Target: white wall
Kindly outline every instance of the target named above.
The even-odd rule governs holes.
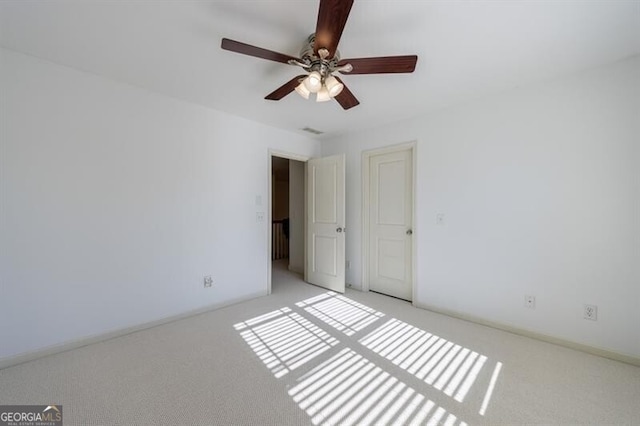
[[[305,164],[299,161],[289,160],[289,207],[290,227],[289,250],[289,269],[299,273],[304,273],[304,228],[305,218],[304,214],[305,178]]]
[[[532,87],[518,89],[397,124],[341,136],[322,143],[323,156],[347,151],[347,255],[352,265],[346,279],[355,286],[361,285],[361,151],[417,139],[417,189],[415,235],[417,239],[417,304],[458,313],[636,357],[640,356],[640,187],[640,56],[620,63]],[[582,318],[584,303],[599,305],[597,323]],[[522,305],[525,294],[537,296],[536,310],[527,309]],[[445,226],[436,226],[437,213],[445,214]]]
[[[2,49],[0,60],[1,115],[0,312],[0,358],[7,357],[247,297],[266,293],[269,251],[267,222],[256,222],[256,196],[268,197],[269,148],[306,155],[317,155],[319,147],[316,141],[266,126]],[[213,275],[214,287],[203,289],[203,275]]]

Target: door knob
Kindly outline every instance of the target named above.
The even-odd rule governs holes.
[[[412,235],[413,231],[410,229],[409,228],[406,232],[407,235]]]
[[[343,230],[343,228],[339,227],[336,229],[336,232],[341,233]]]

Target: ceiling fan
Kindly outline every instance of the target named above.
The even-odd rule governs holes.
[[[358,100],[339,77],[332,75],[336,72],[348,74],[410,73],[414,71],[417,60],[417,55],[341,59],[337,48],[354,0],[320,0],[316,31],[307,38],[298,58],[225,38],[222,39],[221,48],[230,51],[273,61],[301,67],[308,73],[298,75],[266,96],[265,99],[278,101],[294,90],[308,100],[313,93],[317,102],[322,102],[334,99],[346,110],[358,105]]]

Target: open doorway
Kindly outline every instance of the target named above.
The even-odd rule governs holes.
[[[268,231],[267,294],[271,294],[273,277],[278,273],[278,277],[295,278],[289,281],[300,281],[296,274],[302,272],[306,282],[341,293],[345,292],[345,221],[346,217],[345,180],[345,154],[319,158],[313,158],[269,150],[268,173],[269,188]],[[279,232],[279,222],[273,223],[274,208],[279,210],[274,215],[275,221],[280,221],[281,213],[288,211],[284,206],[274,207],[276,202],[288,205],[289,216],[287,221],[282,224],[282,234],[286,226],[288,234],[280,244],[272,235]],[[281,269],[274,271],[273,248],[278,244],[286,247],[281,261],[275,265]],[[290,171],[288,177],[278,177],[274,171],[279,168]],[[281,188],[283,195],[274,194]],[[285,270],[289,275],[279,274]]]
[[[278,157],[272,157],[272,226],[271,259],[280,263],[288,263],[289,257],[289,242],[290,238],[289,227],[290,223],[289,214],[289,159]]]
[[[292,272],[300,275],[304,274],[304,260],[305,240],[304,236],[305,208],[305,162],[273,154],[271,158],[271,259],[272,277],[282,277]]]

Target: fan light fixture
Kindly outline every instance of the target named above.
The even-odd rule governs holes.
[[[318,92],[316,98],[316,102],[324,102],[328,101],[332,99],[329,92],[326,87],[327,86],[323,86]]]
[[[308,99],[315,93],[315,102],[324,102],[329,101],[339,95],[343,90],[345,86],[338,78],[333,75],[335,71],[350,73],[353,69],[352,65],[348,63],[340,65],[340,55],[338,50],[334,50],[333,57],[329,58],[330,52],[325,48],[321,48],[315,51],[315,34],[311,34],[308,38],[306,43],[300,53],[301,59],[289,59],[286,63],[304,68],[308,72],[306,76],[299,76],[290,82],[290,84],[294,83],[297,79],[298,84],[293,88],[303,99]],[[345,101],[343,96],[341,103]]]
[[[330,74],[324,78],[318,71],[311,71],[307,77],[303,79],[299,85],[295,87],[295,91],[302,97],[305,99],[309,99],[312,93],[316,94],[316,102],[325,102],[330,100],[341,93],[344,87],[344,86],[337,78]]]
[[[304,81],[306,88],[312,93],[317,93],[322,87],[322,77],[318,71],[312,71]]]
[[[305,82],[301,83],[296,87],[295,86],[295,91],[301,96],[305,99],[309,99],[310,95],[311,92],[309,91],[304,83]]]
[[[341,93],[344,87],[344,85],[338,81],[338,79],[332,75],[329,75],[325,80],[325,86],[327,89],[331,98],[335,97],[336,96]]]

